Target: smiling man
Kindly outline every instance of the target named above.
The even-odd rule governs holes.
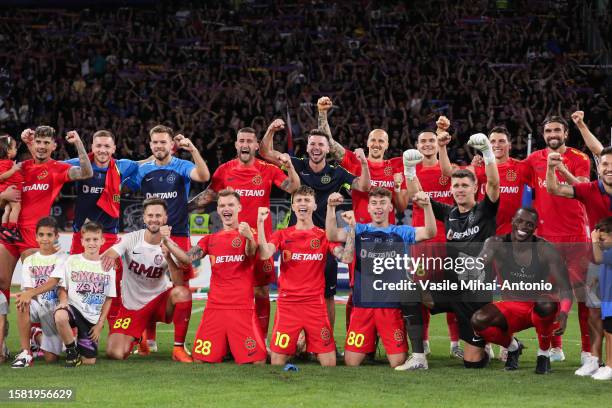
[[[560,255],[553,245],[534,235],[537,225],[538,215],[535,210],[528,208],[521,208],[515,214],[512,220],[512,233],[487,239],[480,255],[487,266],[494,263],[501,283],[536,284],[542,281],[554,283],[559,292],[560,302],[556,302],[553,297],[558,291],[516,291],[502,290],[502,301],[486,305],[473,315],[471,321],[475,331],[487,341],[508,348],[508,354],[505,366],[505,370],[516,370],[523,345],[515,338],[513,334],[534,326],[538,335],[539,346],[536,370],[536,374],[547,374],[550,370],[549,350],[553,333],[559,335],[565,331],[568,312],[571,307],[571,290],[565,266]],[[558,329],[554,330],[555,321],[559,323]]]

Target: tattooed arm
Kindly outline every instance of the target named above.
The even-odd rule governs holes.
[[[348,264],[352,262],[354,257],[355,241],[355,225],[350,225],[347,232],[346,241],[344,246],[340,246],[335,248],[333,252],[335,257],[340,261]]]
[[[77,150],[79,161],[79,166],[75,167],[71,167],[69,171],[69,178],[72,180],[83,180],[91,178],[93,175],[93,171],[92,166],[82,141],[76,131],[70,131],[67,135],[66,139],[68,143],[73,144]]]
[[[341,162],[345,154],[345,150],[343,146],[339,143],[333,139],[328,121],[328,112],[332,107],[332,102],[330,98],[326,97],[320,97],[317,103],[318,113],[318,129],[326,133],[329,139],[330,149],[330,154],[333,159],[339,162]]]

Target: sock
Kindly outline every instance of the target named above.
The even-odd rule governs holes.
[[[548,349],[544,350],[540,348],[539,347],[537,354],[539,356],[544,356],[549,357],[550,355],[550,350]]]
[[[507,347],[508,352],[513,352],[518,350],[519,346],[519,345],[516,339],[514,338],[513,338],[510,343]]]
[[[17,224],[13,222],[8,222],[7,224],[7,228],[11,229],[15,229],[17,228]]]
[[[507,332],[497,327],[491,326],[483,330],[478,331],[477,334],[484,338],[487,343],[492,343],[500,345],[507,348],[513,340],[512,336]]]
[[[350,323],[350,319],[353,307],[352,294],[351,292],[348,297],[345,310],[345,319],[346,331],[348,332],[349,327]]]
[[[8,222],[2,222],[2,227],[7,228],[8,228]]]
[[[255,309],[259,324],[260,328],[260,332],[263,338],[267,339],[270,315],[270,302],[269,297],[255,297]]]
[[[413,353],[421,354],[424,353],[424,343],[423,307],[421,303],[411,302],[401,304],[401,310],[405,324],[405,328],[409,338]]]
[[[431,315],[428,308],[424,306],[422,306],[422,310],[423,330],[423,339],[425,340],[429,340],[429,330]]]
[[[182,346],[185,340],[189,324],[191,314],[192,306],[192,299],[187,301],[181,302],[176,303],[175,306],[173,318],[173,322],[175,327],[174,332],[174,346]]]
[[[147,340],[151,340],[154,341],[156,340],[156,328],[157,322],[153,321],[154,322],[150,322],[146,328],[145,332],[145,336]]]
[[[590,333],[588,324],[589,310],[586,306],[585,302],[578,302],[578,313],[581,336],[582,351],[587,352],[591,352],[591,348]]]
[[[553,336],[553,332],[555,327],[555,321],[556,315],[552,314],[548,316],[541,317],[535,310],[532,310],[531,316],[531,320],[537,333],[538,337],[539,348],[542,350],[548,350],[552,347],[561,347],[561,336]],[[559,340],[555,340],[556,337]]]
[[[459,328],[455,313],[447,313],[446,316],[447,323],[449,335],[451,342],[457,342],[458,344],[459,338]]]
[[[562,348],[562,337],[560,336],[553,335],[552,337],[551,346],[555,348]],[[538,340],[540,340],[540,336],[538,334]]]
[[[451,341],[450,343],[450,347],[453,348],[457,347],[459,346],[459,342],[457,341]]]
[[[73,349],[77,346],[76,345],[74,341],[68,344],[65,344],[67,350],[68,349]]]

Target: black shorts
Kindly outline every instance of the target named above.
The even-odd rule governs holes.
[[[69,323],[72,328],[77,328],[77,349],[80,355],[86,358],[96,358],[98,351],[98,344],[90,339],[89,332],[94,325],[82,316],[82,315],[73,305],[69,305],[67,310],[69,315]]]
[[[485,340],[481,337],[475,334],[474,330],[471,323],[471,318],[475,312],[490,302],[472,302],[448,301],[444,293],[438,293],[431,293],[434,302],[434,306],[430,311],[431,315],[435,314],[451,312],[455,313],[457,320],[460,338],[467,343],[474,346],[484,348],[486,344]],[[451,297],[456,297],[454,293]]]
[[[326,260],[325,273],[325,298],[332,298],[336,293],[337,280],[338,268],[338,264],[336,258],[328,255]]]

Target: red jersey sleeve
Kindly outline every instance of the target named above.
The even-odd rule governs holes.
[[[343,244],[339,242],[332,242],[328,241],[328,250],[329,252],[333,257],[334,253],[334,249],[338,247],[341,247]]]
[[[285,240],[283,236],[283,231],[285,230],[280,230],[273,232],[267,242],[273,244],[275,247],[277,251],[281,249],[281,245]]]
[[[0,175],[6,172],[12,168],[14,164],[12,160],[6,159],[4,160],[0,160]]]
[[[593,185],[598,182],[596,181],[592,182],[588,182],[578,183],[573,185],[574,193],[574,198],[584,203],[590,198],[592,198],[593,194]]]
[[[394,174],[399,173],[403,176],[404,172],[404,170],[403,161],[401,157],[396,157],[390,159]],[[403,177],[402,183],[400,187],[403,191],[403,189],[407,189],[407,186],[405,177]]]
[[[222,190],[225,186],[224,187],[225,172],[225,168],[224,166],[220,166],[214,173],[208,188],[209,188],[213,191],[218,192]]]
[[[518,175],[520,182],[520,184],[530,184],[533,177],[532,172],[532,168],[526,163],[526,159],[521,161],[517,161],[517,165]]]
[[[208,252],[208,246],[210,235],[205,235],[198,241],[197,245],[203,250],[204,254],[207,254]]]
[[[582,152],[573,148],[572,151],[574,154],[572,162],[573,166],[572,166],[571,170],[575,177],[583,177],[589,179],[590,177],[590,160],[588,156]]]
[[[54,181],[59,184],[63,184],[67,182],[71,181],[69,171],[73,167],[69,164],[61,162],[56,162],[56,166],[54,166]]]
[[[340,165],[350,173],[357,177],[361,175],[361,165],[354,152],[347,149],[345,149],[345,153]]]
[[[288,175],[284,173],[281,169],[273,165],[269,165],[268,167],[268,171],[273,183],[278,187],[280,188],[280,186],[288,177]]]

